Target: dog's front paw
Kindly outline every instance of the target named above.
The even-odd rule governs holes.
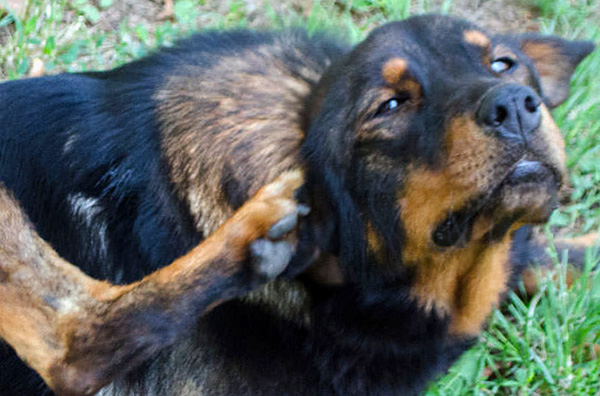
[[[236,212],[228,226],[229,234],[233,239],[234,245],[242,249],[250,264],[253,273],[262,279],[275,277],[283,273],[287,268],[296,250],[298,242],[298,224],[301,217],[308,215],[310,210],[307,206],[297,202],[295,198],[295,192],[304,182],[302,171],[291,171],[283,174],[274,181],[266,185],[262,188]]]
[[[258,239],[250,244],[250,259],[254,272],[267,278],[273,278],[284,272],[287,268],[296,250],[297,237],[294,235],[297,228],[299,218],[308,214],[310,210],[307,206],[298,203],[296,212],[289,214],[285,216],[271,227],[267,233],[265,238]]]

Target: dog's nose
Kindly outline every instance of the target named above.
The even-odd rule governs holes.
[[[517,139],[527,141],[527,135],[534,131],[540,124],[541,116],[539,108],[542,101],[536,93],[530,88],[525,86],[512,84],[492,88],[485,95],[477,112],[476,116],[478,122],[491,130],[501,138],[512,139]]]

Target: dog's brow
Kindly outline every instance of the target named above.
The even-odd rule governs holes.
[[[477,30],[471,29],[473,30],[468,30],[463,33],[463,38],[465,42],[484,48],[489,47],[491,43],[489,38],[481,32]]]
[[[405,59],[394,57],[385,62],[382,69],[382,75],[385,81],[389,84],[396,84],[400,81],[408,66],[407,62]]]
[[[507,46],[502,44],[495,45],[492,51],[492,56],[493,54],[494,58],[505,57],[517,58],[517,56],[514,51]]]
[[[490,66],[492,59],[492,44],[490,39],[483,33],[478,30],[472,29],[463,32],[463,40],[467,43],[475,46],[479,48],[482,58],[481,57],[482,62],[486,67]]]
[[[393,89],[399,91],[405,91],[410,93],[413,98],[417,98],[421,96],[422,92],[420,83],[417,81],[409,70],[408,63],[405,59],[398,57],[394,57],[387,60],[382,67],[382,75],[385,81],[388,85],[393,86]]]

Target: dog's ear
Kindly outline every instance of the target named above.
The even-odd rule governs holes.
[[[310,110],[311,116],[307,126],[308,132],[302,147],[302,154],[307,166],[307,183],[313,189],[312,193],[335,219],[335,229],[332,240],[328,242],[332,251],[338,253],[345,279],[350,282],[357,282],[365,278],[366,270],[364,227],[359,210],[346,184],[347,173],[352,160],[354,137],[353,129],[355,116],[351,90],[352,85],[346,73],[335,73],[330,70],[322,79],[309,101],[314,108]]]
[[[575,41],[567,40],[554,36],[545,36],[534,34],[527,34],[519,36],[520,51],[530,58],[538,75],[539,81],[544,99],[546,103],[550,108],[554,108],[564,102],[569,97],[569,83],[575,69],[583,59],[593,51],[595,46],[591,41]]]

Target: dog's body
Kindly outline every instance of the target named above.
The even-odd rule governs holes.
[[[304,33],[207,33],[185,40],[178,46],[108,72],[57,76],[6,83],[0,86],[0,180],[12,191],[42,236],[65,258],[93,277],[121,284],[133,282],[178,258],[218,228],[264,185],[283,172],[300,167],[308,173],[303,195],[313,210],[300,239],[318,245],[319,259],[299,280],[278,280],[244,298],[227,302],[212,310],[174,344],[101,391],[101,395],[323,395],[405,395],[418,393],[435,374],[445,370],[474,340],[491,309],[496,306],[514,274],[530,261],[526,224],[543,221],[551,211],[564,176],[562,141],[543,103],[553,106],[565,99],[569,77],[580,60],[592,50],[590,44],[537,37],[489,37],[471,24],[444,17],[428,16],[384,26],[353,50],[326,38],[308,38]],[[0,361],[0,392],[7,395],[46,393],[7,348]]]

